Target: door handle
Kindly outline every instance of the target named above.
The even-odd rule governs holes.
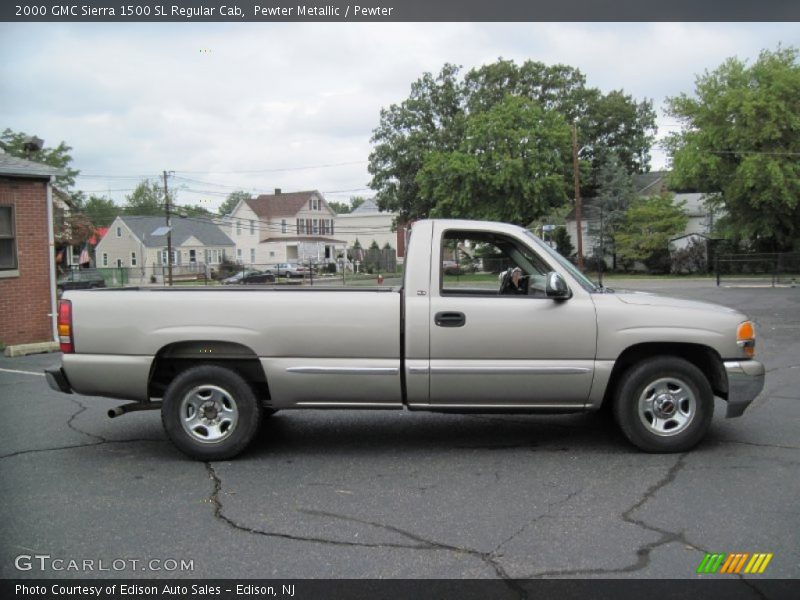
[[[464,313],[458,312],[440,312],[435,315],[434,321],[437,326],[444,327],[461,327],[465,325],[466,321],[466,317]]]

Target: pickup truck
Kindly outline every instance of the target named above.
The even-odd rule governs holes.
[[[136,288],[65,292],[58,308],[58,328],[63,355],[61,366],[45,371],[52,389],[133,401],[108,412],[115,417],[132,410],[159,409],[168,438],[184,453],[199,460],[229,459],[244,450],[256,435],[261,418],[283,409],[401,409],[419,411],[565,413],[608,409],[630,443],[647,452],[684,452],[699,443],[711,424],[715,396],[727,401],[727,417],[739,417],[764,388],[765,366],[754,359],[756,330],[743,314],[722,306],[643,293],[617,292],[595,285],[568,261],[524,228],[497,223],[454,220],[425,220],[413,224],[402,284],[397,287],[350,288],[251,286],[243,288]],[[442,265],[466,261],[476,266],[476,273],[446,276]],[[496,274],[515,272],[515,286]]]

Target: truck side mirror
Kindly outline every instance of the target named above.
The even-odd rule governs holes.
[[[561,274],[551,270],[546,276],[546,282],[545,291],[547,297],[557,300],[565,300],[571,298],[572,294],[565,280]]]

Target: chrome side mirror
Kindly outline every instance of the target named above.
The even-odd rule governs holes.
[[[571,298],[572,294],[565,280],[561,274],[551,270],[546,276],[546,284],[545,291],[547,297],[557,300],[565,300]]]

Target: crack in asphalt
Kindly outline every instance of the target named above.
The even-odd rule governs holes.
[[[222,490],[222,481],[211,463],[204,462],[207,472],[213,484],[212,495],[207,499],[213,506],[214,517],[237,531],[267,537],[337,546],[437,551],[451,552],[476,558],[494,570],[497,576],[522,598],[527,597],[526,591],[515,582],[495,559],[493,552],[482,552],[478,550],[453,545],[428,539],[416,534],[394,526],[333,513],[308,509],[297,509],[304,514],[366,525],[397,534],[414,543],[378,542],[374,543],[339,540],[312,536],[302,536],[279,532],[266,531],[243,525],[223,514],[223,506],[219,497]]]
[[[757,447],[791,450],[800,450],[800,446],[783,445],[752,442],[743,441],[727,440],[721,440],[721,442],[729,444],[742,445]]]
[[[78,410],[71,415],[66,423],[68,428],[77,433],[95,439],[92,442],[80,444],[70,444],[53,447],[43,448],[38,448],[18,451],[0,456],[0,460],[11,458],[23,455],[39,453],[50,452],[89,447],[110,444],[134,443],[143,442],[154,442],[158,443],[167,441],[162,440],[143,438],[113,440],[81,429],[74,424],[74,420],[81,414],[89,408],[74,398],[69,397],[69,400],[78,406]]]
[[[674,542],[681,542],[688,548],[702,552],[706,552],[706,550],[689,541],[685,536],[684,532],[676,533],[651,525],[640,519],[636,519],[632,515],[659,492],[674,482],[680,472],[685,466],[686,452],[680,456],[663,477],[647,489],[639,500],[620,515],[623,521],[649,531],[660,534],[659,539],[640,546],[636,551],[637,559],[633,564],[618,568],[572,569],[546,571],[533,574],[527,578],[559,577],[577,575],[600,575],[630,573],[642,570],[649,565],[651,552],[661,546]]]

